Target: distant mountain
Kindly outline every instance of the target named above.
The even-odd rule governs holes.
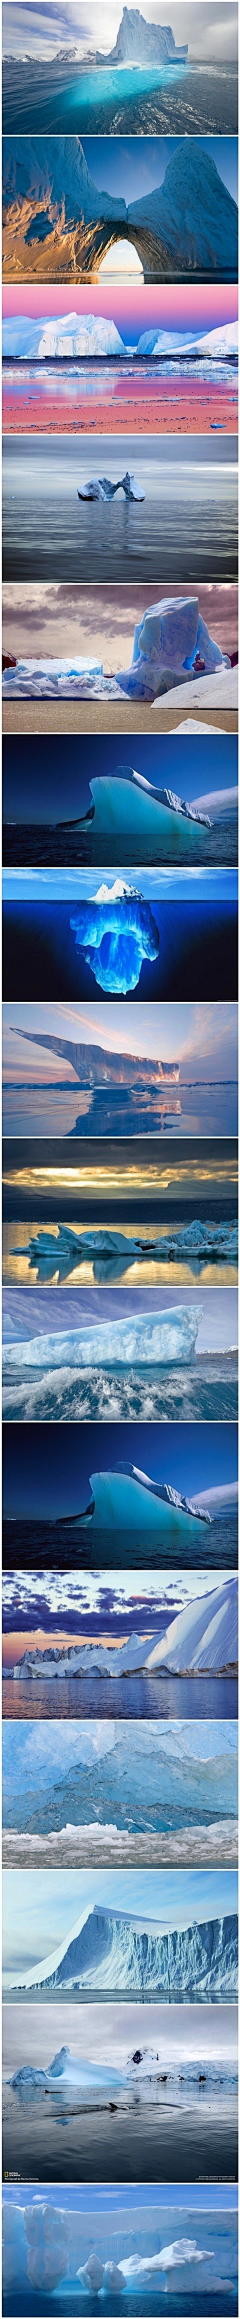
[[[146,22],[139,9],[130,9],[124,6],[115,46],[107,56],[96,50],[96,63],[105,66],[130,62],[135,63],[138,67],[142,63],[159,65],[176,63],[180,60],[186,61],[188,50],[187,46],[176,47],[174,37],[170,26],[163,26]]]

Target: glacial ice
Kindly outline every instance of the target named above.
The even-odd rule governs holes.
[[[94,697],[134,697],[153,701],[163,694],[190,683],[191,677],[203,683],[208,675],[230,669],[230,661],[210,635],[199,611],[198,596],[166,597],[146,610],[141,621],[135,628],[131,668],[110,678],[104,676],[103,663],[90,657],[55,660],[19,659],[14,668],[7,668],[3,674],[3,695],[9,697],[16,691],[19,697],[48,695],[55,696]]]
[[[194,1355],[203,1306],[195,1304],[190,1306],[184,1304],[159,1312],[145,1313],[115,1321],[110,1320],[80,1329],[46,1334],[40,1332],[39,1336],[16,1342],[14,1346],[6,1342],[3,1351],[3,1370],[28,1367],[43,1372],[64,1366],[81,1371],[118,1364],[126,1368],[133,1364],[144,1367],[175,1363],[182,1365],[191,1362]]]
[[[77,1232],[73,1227],[59,1224],[56,1236],[42,1229],[26,1244],[25,1255],[29,1256],[30,1266],[38,1271],[38,1278],[51,1281],[57,1271],[59,1280],[65,1280],[73,1269],[80,1266],[84,1258],[92,1261],[95,1280],[101,1282],[122,1277],[135,1258],[138,1263],[152,1259],[181,1261],[184,1256],[191,1260],[197,1271],[206,1258],[236,1264],[238,1251],[238,1224],[231,1225],[213,1226],[210,1218],[204,1224],[196,1219],[191,1225],[152,1239],[131,1238],[117,1230],[95,1229]],[[16,1247],[10,1252],[22,1255],[22,1248]]]
[[[100,1992],[127,1990],[132,1992],[162,1990],[184,1993],[194,1989],[205,1995],[236,1993],[238,1929],[237,1915],[233,1913],[170,1927],[166,1930],[159,1929],[157,1920],[97,1904],[85,1910],[58,1950],[42,1959],[24,1974],[5,1975],[5,1990],[23,1987],[26,1991],[47,1987],[58,1991],[65,1988],[94,1989]],[[67,2048],[63,2048],[45,2073],[36,2072],[35,2083],[78,2085],[83,2089],[96,2083],[119,2086],[125,2082],[125,2073],[74,2059]],[[130,2076],[142,2059],[141,2053],[131,2057],[129,2064]],[[10,2082],[16,2087],[20,2081],[18,2071]],[[144,2064],[144,2075],[149,2073],[149,2056]]]
[[[115,45],[109,55],[96,51],[96,64],[107,67],[115,63],[119,64],[131,62],[138,66],[144,62],[148,65],[152,63],[159,66],[173,64],[179,61],[185,62],[188,54],[188,45],[175,47],[175,40],[170,26],[147,22],[138,8],[130,8],[124,5]]]
[[[236,1665],[238,1652],[237,1581],[235,1577],[189,1604],[171,1620],[162,1635],[144,1638],[136,1633],[130,1635],[128,1642],[119,1649],[99,1644],[70,1645],[67,1650],[55,1646],[44,1651],[28,1649],[13,1669],[13,1679],[38,1681],[43,1675],[52,1680],[95,1673],[101,1676],[107,1673],[114,1679],[143,1668],[148,1674],[161,1675],[162,1668],[179,1675],[194,1672],[213,1672],[217,1674]],[[193,1545],[197,1534],[197,1521],[193,1528]]]
[[[211,672],[222,666],[230,667],[229,660],[223,656],[220,648],[211,637],[199,611],[198,596],[167,598],[147,609],[141,621],[135,628],[132,661],[130,670],[118,675],[118,685],[131,697],[151,699],[180,682],[187,682],[190,672],[198,674]]]
[[[52,1838],[56,1858],[59,1833],[75,1844],[78,1831],[81,1859],[84,1845],[92,1838],[96,1858],[107,1845],[110,1858],[120,1856],[124,1834],[139,1831],[150,1837],[152,1832],[191,1833],[211,1830],[210,1843],[220,1834],[220,1845],[226,1834],[226,1824],[234,1839],[234,1825],[237,1821],[237,1735],[235,1722],[210,1724],[195,1722],[170,1724],[131,1721],[131,1750],[129,1746],[129,1724],[123,1720],[110,1724],[111,1744],[93,1747],[91,1762],[82,1753],[81,1726],[63,1724],[65,1749],[59,1748],[59,1760],[52,1762],[50,1742],[46,1741],[46,1760],[44,1765],[41,1740],[39,1758],[35,1747],[32,1779],[27,1771],[22,1785],[17,1743],[14,1776],[7,1769],[6,1724],[4,1732],[3,1763],[3,1810],[4,1832],[14,1830],[14,1837],[29,1835],[29,1860],[32,1843],[41,1846],[41,1838]],[[78,1753],[73,1741],[74,1728],[79,1730]],[[52,1720],[51,1735],[60,1728]]]
[[[157,1484],[127,1461],[119,1461],[115,1469],[91,1473],[90,1478],[92,1494],[92,1503],[80,1519],[85,1527],[87,1517],[96,1529],[122,1529],[124,1534],[130,1535],[134,1529],[157,1533],[159,1539],[170,1528],[174,1537],[180,1533],[184,1538],[192,1528],[193,1539],[202,1534],[202,1509],[167,1483]],[[204,1508],[205,1521],[209,1522],[209,1515]]]
[[[156,959],[159,949],[159,934],[150,904],[132,888],[118,878],[111,889],[102,887],[91,901],[77,905],[70,918],[70,926],[75,932],[76,947],[85,958],[95,976],[96,982],[104,991],[124,995],[138,985],[143,959]]]
[[[93,477],[77,491],[79,500],[99,501],[111,502],[119,491],[123,491],[124,496],[127,501],[144,501],[145,493],[138,484],[133,474],[126,471],[125,475],[114,484],[106,477],[99,478]]]
[[[170,2207],[164,2204],[164,2191],[158,2206],[150,2200],[140,2208],[134,2197],[125,2207],[123,2190],[121,2202],[112,2195],[110,2211],[108,2198],[94,2205],[94,2189],[84,2212],[80,2201],[71,2208],[71,2186],[67,2201],[61,2206],[61,2192],[56,2190],[53,2202],[40,2193],[24,2208],[8,2198],[8,2189],[3,2190],[3,2244],[4,2292],[18,2291],[20,2283],[29,2281],[37,2295],[51,2296],[62,2280],[69,2297],[65,2307],[71,2312],[71,2285],[82,2284],[90,2298],[100,2295],[99,2310],[104,2308],[104,2294],[114,2294],[118,2282],[118,2294],[149,2284],[159,2275],[159,2289],[181,2294],[181,2307],[184,2311],[184,2285],[188,2296],[196,2293],[196,2266],[201,2265],[201,2283],[203,2299],[208,2286],[214,2295],[219,2287],[222,2294],[235,2286],[237,2254],[236,2213],[227,2212],[222,2204],[221,2216],[210,2210],[201,2214],[198,2207],[183,2207],[178,2188]]]
[[[131,768],[120,768],[114,777],[107,775],[94,776],[90,782],[90,791],[93,799],[94,817],[94,835],[99,832],[119,834],[132,834],[133,839],[138,836],[158,841],[172,835],[177,843],[178,834],[182,840],[184,822],[184,841],[193,852],[193,835],[196,823],[204,829],[211,826],[209,816],[188,804],[168,788],[161,790],[154,789],[150,782]],[[84,827],[80,820],[79,827]]]

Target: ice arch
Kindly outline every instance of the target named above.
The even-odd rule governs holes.
[[[130,274],[131,280],[133,270],[138,282],[142,279],[146,281],[158,280],[163,273],[167,254],[162,250],[158,235],[154,233],[149,225],[128,223],[128,215],[126,210],[126,218],[122,214],[119,220],[102,219],[85,226],[81,221],[81,270],[83,280],[89,276],[93,280],[113,280],[114,268],[114,255],[118,242],[122,245],[128,243],[131,256]],[[118,266],[116,257],[116,279],[121,271]],[[122,271],[124,266],[122,246]]]
[[[114,276],[118,280],[123,273],[125,281],[136,279],[137,284],[144,279],[144,271],[142,263],[137,247],[134,242],[129,240],[126,253],[126,236],[121,235],[121,238],[110,245],[101,260],[99,271],[99,279],[112,282]]]

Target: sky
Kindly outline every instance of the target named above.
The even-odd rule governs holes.
[[[3,1428],[3,1500],[5,1517],[34,1519],[80,1513],[89,1501],[89,1481],[91,1472],[112,1470],[126,1454],[130,1463],[139,1466],[139,1426],[131,1422],[125,1430],[114,1422],[104,1426],[104,1436],[101,1424],[82,1426],[58,1426],[56,1439],[55,1428],[45,1423],[40,1430],[30,1425]],[[167,1424],[155,1426],[141,1424],[141,1469],[155,1482],[169,1481],[184,1494],[197,1496],[203,1485],[203,1445],[201,1424]],[[209,1423],[204,1432],[204,1488],[230,1484],[237,1477],[237,1429],[235,1425]],[[79,1594],[83,1585],[83,1607],[88,1605],[88,1589],[90,1585],[90,1617],[92,1606],[92,1573],[82,1579],[81,1573],[76,1577]],[[121,1590],[120,1574],[114,1575],[115,1609]],[[128,1571],[124,1576],[128,1604],[131,1584]],[[139,1573],[134,1577],[137,1597],[142,1594]],[[156,1582],[158,1603],[161,1584],[159,1572]],[[212,1291],[217,1301],[222,1291]],[[108,1572],[107,1593],[112,1584]]]
[[[119,2228],[124,2215],[133,2209],[141,2215],[144,2208],[147,2223],[149,2210],[156,2209],[156,2222],[161,2229],[167,2209],[178,2217],[182,2210],[197,2216],[210,2213],[214,2221],[215,2214],[237,2213],[238,2201],[238,2190],[232,2185],[225,2185],[209,2184],[149,2186],[129,2184],[117,2187],[95,2185],[61,2186],[58,2193],[57,2186],[41,2183],[41,2191],[35,2189],[33,2185],[4,2183],[4,2205],[13,2207],[38,2206],[42,2201],[52,2205],[56,2211],[64,2209],[68,2215],[72,2212],[85,2215],[90,2210],[91,2215],[110,2215],[112,2224],[115,2214]]]
[[[76,47],[80,56],[100,46],[107,53],[115,43],[122,13],[121,0],[105,0],[101,8],[101,18],[99,27],[99,0],[89,0],[89,5],[78,0],[51,0],[23,0],[16,0],[14,5],[4,0],[3,13],[3,44],[4,54],[8,52],[18,55],[28,53],[48,58],[64,46]],[[194,0],[194,14],[188,0],[171,0],[171,25],[176,43],[183,44],[188,42],[190,55],[202,61],[203,42],[206,62],[211,59],[229,62],[237,59],[237,6],[230,0],[228,6],[221,4],[221,0],[199,0]],[[142,13],[147,22],[161,23],[160,0],[142,0]]]
[[[3,1665],[10,1673],[14,1663],[22,1657],[26,1649],[45,1651],[51,1638],[51,1647],[61,1648],[85,1639],[117,1645],[135,1631],[141,1636],[163,1634],[173,1618],[189,1604],[210,1596],[214,1601],[219,1589],[219,1572],[182,1572],[168,1571],[165,1581],[150,1571],[144,1572],[138,1584],[138,1572],[123,1572],[117,1585],[116,1572],[108,1572],[106,1584],[102,1574],[97,1572],[84,1575],[71,1573],[19,1572],[3,1574]],[[223,1590],[229,1585],[228,1573],[221,1572],[221,1586]]]
[[[81,735],[81,742],[75,734],[11,735],[3,739],[3,819],[32,825],[84,815],[92,802],[90,782],[105,776],[112,779],[120,768],[127,774],[130,766],[156,787],[170,787],[190,803],[203,793],[233,788],[238,781],[238,735],[206,733],[202,736],[197,732],[181,738],[181,733],[161,735]]]
[[[197,2065],[203,2061],[228,2068],[237,2062],[237,2008],[233,2005],[162,2005],[148,2003],[144,2015],[141,2003],[109,2003],[68,2003],[66,2024],[66,2003],[36,2004],[26,2002],[22,2005],[5,2005],[3,2011],[3,2067],[8,2073],[25,2063],[46,2068],[66,2039],[73,2055],[95,2062],[97,2054],[101,2061],[112,2066],[113,2050],[115,2066],[123,2068],[135,2048],[143,2043],[143,2027],[145,2023],[144,2043],[161,2052],[161,2060],[174,2069],[179,2058],[185,2064],[192,2059]]]
[[[64,907],[72,902],[90,904],[93,898],[98,896],[102,884],[110,897],[118,881],[149,901],[154,911],[154,904],[190,904],[219,906],[224,901],[229,913],[229,927],[232,932],[232,909],[237,906],[238,878],[237,867],[214,866],[159,868],[132,867],[127,876],[124,864],[119,863],[117,875],[114,868],[106,868],[102,882],[100,869],[23,867],[5,869],[3,873],[3,899],[5,926],[7,933],[10,928],[8,905],[11,904],[11,928],[16,927],[16,943],[19,920],[13,919],[13,906],[21,911],[21,935],[36,944],[35,960],[39,943],[51,939],[54,947],[56,941],[58,957],[59,927],[61,944],[61,979],[63,975],[64,942],[67,947],[68,925]],[[179,942],[182,956],[182,920],[174,911],[168,938]],[[34,904],[41,909],[45,903],[48,911],[47,919],[36,916]],[[55,911],[55,904],[63,905],[64,917]],[[219,923],[211,918],[212,936]],[[25,914],[31,904],[31,923]],[[43,974],[43,950],[41,946],[41,971]],[[204,921],[203,946],[206,933],[206,921]],[[164,936],[164,918],[162,918],[162,940]],[[198,918],[198,936],[200,932],[200,923]]]
[[[232,1869],[194,1870],[143,1869],[71,1870],[51,1869],[51,1873],[39,1868],[37,1874],[35,1869],[3,1870],[3,1970],[21,1972],[49,1955],[72,1933],[83,1910],[97,1906],[126,1912],[154,1923],[159,1931],[184,1927],[235,1913],[237,1908],[237,1872]]]
[[[74,310],[78,316],[92,315],[114,321],[125,344],[135,346],[144,331],[156,328],[186,333],[193,337],[235,320],[238,310],[238,290],[231,285],[201,284],[144,284],[144,289],[122,287],[106,289],[101,276],[101,283],[81,286],[74,284],[74,289],[68,285],[36,284],[3,286],[3,319],[16,316],[29,317],[33,320],[64,317]]]
[[[183,138],[159,138],[89,137],[81,139],[91,177],[99,189],[114,196],[123,196],[127,205],[142,199],[163,183],[167,166],[181,146]],[[238,200],[238,145],[236,137],[213,137],[211,139],[211,159],[233,199]],[[199,138],[202,153],[206,152],[209,159],[209,138]]]
[[[139,1002],[136,1021],[136,1007],[130,1000],[126,1009],[120,1002],[101,1002],[83,1007],[71,1004],[18,1002],[3,1004],[3,1081],[28,1085],[57,1084],[64,1079],[71,1081],[72,1065],[59,1056],[34,1044],[34,1033],[52,1035],[105,1047],[109,1051],[180,1061],[180,1083],[193,1079],[209,1082],[236,1076],[237,1003],[164,1002],[153,1006]],[[24,1030],[30,1035],[30,1041],[24,1042]],[[77,1089],[76,1074],[71,1083]]]
[[[75,582],[28,583],[11,582],[3,585],[3,650],[21,657],[68,657],[94,655],[103,662],[105,675],[128,667],[131,660],[135,624],[141,620],[147,608],[158,601],[157,594],[153,600],[151,583],[121,586],[105,583],[104,589],[94,583],[81,587]],[[198,591],[199,610],[210,632],[225,654],[237,649],[237,613],[238,593],[236,584],[208,582],[200,585]],[[159,578],[159,601],[171,599],[171,590],[162,584]],[[181,583],[174,585],[174,598],[182,595]],[[192,596],[192,588],[183,587],[185,599]]]
[[[86,1215],[86,1196],[92,1219],[99,1205],[108,1203],[112,1221],[123,1210],[125,1230],[132,1204],[148,1202],[151,1222],[155,1226],[157,1216],[161,1221],[161,1202],[165,1211],[168,1202],[193,1201],[195,1205],[200,1200],[229,1200],[232,1209],[238,1181],[236,1138],[190,1140],[185,1153],[176,1136],[173,1149],[166,1139],[163,1159],[156,1150],[156,1142],[139,1138],[137,1155],[131,1156],[131,1145],[112,1143],[109,1159],[101,1143],[95,1139],[94,1161],[87,1139],[76,1163],[64,1142],[35,1142],[33,1163],[31,1146],[23,1140],[14,1159],[12,1138],[3,1140],[3,1179],[5,1196],[5,1211],[12,1217],[19,1212],[29,1215],[29,1209],[39,1207],[42,1216],[45,1201],[48,1215],[54,1202],[54,1214],[68,1204],[78,1216],[81,1202]]]
[[[39,1290],[22,1286],[3,1290],[3,1343],[13,1346],[49,1334],[57,1335],[87,1330],[107,1324],[118,1323],[144,1315],[146,1320],[153,1314],[156,1319],[163,1313],[188,1308],[200,1314],[194,1353],[201,1354],[206,1350],[223,1351],[237,1344],[237,1290],[233,1287],[204,1288],[203,1299],[198,1287],[189,1287],[184,1295],[183,1289],[134,1288],[120,1289],[91,1286],[90,1290],[59,1288],[57,1296],[54,1288],[49,1290],[44,1287]]]

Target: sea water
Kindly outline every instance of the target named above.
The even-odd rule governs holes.
[[[178,1718],[224,1719],[229,1718],[238,1719],[238,1688],[236,1679],[229,1677],[200,1676],[181,1678],[164,1672],[160,1677],[140,1674],[113,1681],[107,1676],[97,1680],[93,1676],[81,1679],[69,1677],[57,1682],[57,1709],[59,1718],[69,1720],[99,1717],[99,1706],[101,1710],[101,1718],[155,1719]],[[39,1681],[3,1680],[3,1715],[10,1720],[54,1720],[56,1716],[56,1684],[43,1678]]]
[[[17,2091],[3,2082],[3,2176],[33,2182],[161,2182],[198,2181],[207,2178],[228,2182],[237,2180],[237,2111],[236,2090],[225,2072],[214,2085],[209,2068],[206,2086],[181,2086],[176,2073],[167,2098],[166,2087],[154,2081],[114,2092],[114,2101],[100,2093],[66,2095],[66,2090],[48,2091],[47,2101],[44,2087],[21,2086]],[[147,2005],[144,2009],[147,2029]]]
[[[237,1135],[238,1109],[237,1080],[215,1081],[182,1083],[177,1094],[171,1089],[151,1087],[138,1090],[105,1086],[81,1090],[65,1083],[36,1086],[23,1082],[15,1086],[6,1082],[3,1089],[3,1125],[5,1134],[16,1137],[102,1137],[135,1137],[175,1133],[179,1136]]]
[[[19,58],[3,61],[3,132],[36,133],[53,131],[97,135],[136,135],[233,134],[237,132],[237,71],[235,65],[202,61],[159,68],[152,65],[95,68],[47,61],[39,59],[22,63]]]
[[[71,827],[67,823],[53,827],[49,824],[4,823],[4,861],[6,866],[19,865],[30,866],[34,860],[34,866],[100,866],[106,867],[106,853],[109,849],[105,834],[100,830],[98,836],[94,831],[94,823],[86,821],[86,825]],[[212,864],[228,866],[237,863],[237,815],[226,811],[208,828],[201,829],[201,824],[194,824],[194,864]],[[172,864],[174,857],[174,836],[165,829],[164,838],[162,834],[159,842],[161,863]],[[177,855],[178,863],[187,861],[189,866],[189,848],[187,856],[183,817],[182,827],[177,834]],[[119,834],[112,832],[111,837],[111,865],[119,865]],[[124,856],[125,866],[132,865],[133,839],[124,836]],[[142,867],[142,841],[140,833],[134,840],[134,863]],[[144,864],[152,866],[152,837],[148,842],[144,833]]]
[[[127,501],[118,496],[111,502],[80,501],[78,491],[88,476],[105,473],[105,438],[98,439],[97,450],[87,443],[83,469],[82,444],[78,470],[75,441],[63,435],[51,438],[51,467],[47,457],[48,437],[37,437],[33,486],[33,437],[20,437],[21,459],[17,455],[17,438],[4,437],[6,451],[3,460],[3,577],[14,582],[35,579],[37,557],[38,579],[85,582],[114,582],[151,582],[159,584],[159,568],[162,583],[177,583],[181,563],[181,581],[188,584],[211,581],[232,582],[237,575],[237,500],[236,473],[231,463],[218,468],[190,461],[188,465],[160,461],[146,453],[146,436],[143,440],[143,454],[134,456],[134,438],[130,437],[129,460],[145,496],[143,502]],[[121,457],[122,438],[120,438],[119,475],[124,470]],[[109,443],[108,468],[111,477],[111,447]]]
[[[142,1367],[125,1367],[116,1361],[113,1367],[85,1368],[67,1368],[67,1357],[63,1368],[51,1369],[51,1352],[49,1356],[49,1370],[34,1369],[23,1357],[21,1367],[14,1361],[12,1347],[10,1365],[5,1347],[2,1416],[9,1422],[120,1422],[124,1424],[133,1420],[148,1422],[188,1421],[207,1422],[212,1419],[221,1422],[237,1419],[237,1353],[199,1355],[189,1362]]]

